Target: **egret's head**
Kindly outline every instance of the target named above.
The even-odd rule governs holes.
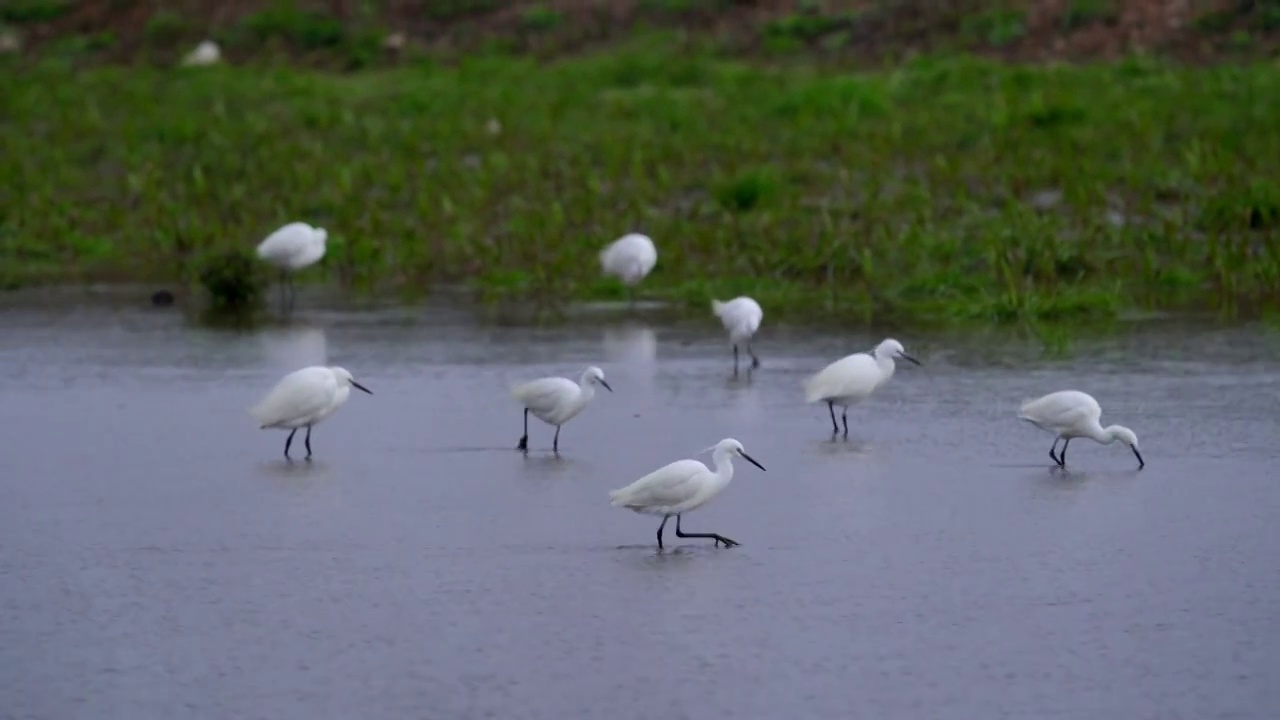
[[[605,380],[603,371],[598,366],[589,366],[584,373],[585,378],[590,382],[598,384],[602,386],[612,393],[612,389]]]
[[[340,386],[347,385],[358,389],[368,394],[372,394],[371,391],[354,380],[350,372],[344,368],[339,366],[333,366],[329,369],[332,371]]]
[[[1139,450],[1138,440],[1135,433],[1130,429],[1126,427],[1118,425],[1112,425],[1107,428],[1106,432],[1116,439],[1128,445],[1139,462],[1139,470],[1145,466],[1145,462]]]
[[[758,462],[745,452],[744,446],[740,442],[733,438],[725,438],[714,446],[715,452],[726,452],[730,454],[739,456],[751,463],[763,471],[765,468]]]
[[[1136,434],[1130,429],[1126,427],[1117,425],[1112,427],[1112,433],[1117,439],[1135,449],[1139,449],[1139,444]]]
[[[917,365],[922,365],[919,361],[905,352],[905,349],[901,343],[895,339],[889,338],[882,341],[875,349],[875,355],[880,358],[888,357],[888,358],[905,360],[913,363]]]

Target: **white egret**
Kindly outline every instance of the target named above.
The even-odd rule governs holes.
[[[284,455],[289,460],[289,449],[296,430],[304,425],[307,429],[305,441],[308,460],[312,454],[310,443],[311,427],[330,415],[348,400],[351,386],[371,395],[370,390],[355,381],[347,370],[338,366],[311,366],[287,374],[277,384],[249,413],[258,420],[261,429],[272,428],[292,429],[285,443]]]
[[[1119,425],[1111,425],[1105,428],[1100,425],[1101,409],[1095,398],[1084,392],[1073,390],[1065,390],[1048,394],[1036,399],[1026,401],[1021,407],[1018,417],[1056,436],[1048,454],[1060,467],[1065,468],[1065,453],[1070,440],[1077,437],[1086,437],[1106,446],[1118,440],[1128,445],[1139,462],[1139,470],[1144,467],[1145,463],[1140,453],[1136,434],[1129,428]],[[1065,441],[1060,452],[1055,455],[1055,449],[1059,440]]]
[[[511,394],[524,407],[524,431],[516,449],[528,452],[528,417],[531,412],[540,420],[556,427],[556,432],[553,441],[553,452],[558,453],[558,439],[562,425],[582,411],[593,398],[595,391],[594,387],[597,383],[612,393],[611,387],[605,382],[603,370],[595,366],[589,366],[582,373],[577,383],[562,377],[544,377],[512,387]]]
[[[741,296],[727,302],[712,299],[712,312],[719,318],[728,334],[733,347],[734,365],[734,373],[738,373],[739,355],[739,344],[745,344],[745,350],[752,360],[752,369],[760,366],[759,360],[752,350],[751,343],[752,338],[759,328],[763,317],[763,312],[759,304],[751,297]]]
[[[673,462],[646,475],[627,486],[610,492],[611,506],[626,508],[638,513],[663,516],[657,532],[658,547],[663,550],[663,531],[668,518],[673,515],[677,518],[676,535],[682,538],[711,538],[717,548],[722,542],[727,548],[740,543],[716,533],[683,533],[680,524],[682,514],[700,507],[727,487],[733,476],[732,456],[737,454],[763,471],[764,467],[746,453],[742,444],[734,438],[726,438],[706,450],[713,450],[714,473],[701,461],[686,459]]]
[[[327,231],[323,228],[315,227],[303,222],[293,222],[283,226],[266,237],[257,247],[257,254],[259,258],[280,269],[282,276],[282,305],[284,305],[286,289],[288,293],[288,303],[291,308],[294,292],[291,274],[321,260],[326,252]]]
[[[209,40],[205,40],[200,43],[194,49],[184,56],[182,64],[188,66],[208,66],[218,63],[221,59],[220,48],[216,42]]]
[[[828,405],[833,425],[833,434],[840,432],[834,413],[834,406],[842,405],[842,419],[844,427],[844,436],[848,437],[847,412],[849,405],[858,403],[891,378],[895,370],[895,358],[903,359],[918,365],[922,364],[906,353],[901,343],[894,339],[888,338],[879,343],[872,353],[855,353],[833,362],[810,378],[805,385],[806,403],[824,401]]]
[[[617,239],[600,252],[599,259],[604,274],[618,276],[629,289],[631,303],[634,304],[634,287],[651,272],[656,263],[657,253],[654,243],[648,236],[637,233],[629,233]]]

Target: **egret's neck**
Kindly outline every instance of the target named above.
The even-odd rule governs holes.
[[[1110,444],[1120,439],[1119,430],[1120,426],[1116,425],[1112,425],[1105,428],[1100,428],[1100,437],[1095,438],[1099,443],[1106,444]]]
[[[350,386],[345,384],[340,384],[335,394],[333,402],[331,407],[334,409],[342,405],[348,400],[351,390]]]
[[[578,385],[579,385],[579,403],[584,404],[592,399],[595,393],[594,384],[591,380],[589,375],[585,374],[580,378]]]
[[[1112,431],[1117,426],[1112,426],[1104,428],[1094,419],[1085,430],[1085,434],[1090,438],[1103,445],[1108,445],[1114,442],[1118,437]]]
[[[876,353],[874,357],[881,374],[882,382],[889,379],[894,374],[895,368],[895,362],[892,356],[887,353]]]
[[[733,453],[731,451],[723,449],[717,449],[713,455],[713,463],[715,470],[715,474],[720,478],[721,482],[727,483],[732,477],[734,471],[731,458]]]

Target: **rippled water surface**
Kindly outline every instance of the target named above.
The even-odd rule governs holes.
[[[1202,329],[1167,322],[1137,326],[1054,358],[1013,336],[893,334],[926,365],[902,368],[875,399],[850,411],[851,439],[832,442],[825,407],[802,404],[801,381],[828,361],[874,345],[885,333],[817,333],[767,325],[757,345],[765,365],[750,377],[731,378],[729,351],[715,325],[596,314],[584,322],[549,328],[483,325],[459,310],[425,307],[359,311],[302,307],[291,321],[242,332],[198,327],[175,309],[152,309],[105,298],[93,303],[15,302],[0,306],[0,423],[0,718],[76,718],[699,718],[1273,718],[1280,701],[1280,337],[1264,328]],[[730,488],[685,520],[686,530],[720,532],[743,543],[729,551],[667,535],[668,551],[656,552],[653,518],[609,507],[607,491],[728,436],[737,437],[768,472],[740,463]],[[314,463],[283,461],[283,431],[258,430],[245,411],[286,371],[321,362],[344,365],[376,394],[359,394],[313,432]],[[1050,467],[1050,437],[1013,418],[1020,399],[1070,386],[1094,393],[1111,421],[1136,430],[1148,465],[1141,473],[1126,448],[1074,441],[1067,473]],[[552,429],[534,421],[528,458],[513,450],[522,426],[507,385],[546,374],[577,375],[586,364],[600,364],[613,388],[563,429],[560,459],[549,454]]]

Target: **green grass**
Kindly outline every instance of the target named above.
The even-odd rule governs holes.
[[[923,58],[889,72],[863,75],[796,64],[772,68],[674,51],[678,44],[662,38],[604,54],[544,63],[507,57],[472,57],[451,68],[435,64],[341,75],[269,67],[69,70],[52,65],[0,73],[0,168],[7,182],[0,211],[0,287],[47,281],[178,278],[195,284],[207,257],[253,245],[277,226],[298,218],[329,229],[329,255],[298,281],[337,281],[354,290],[395,290],[464,282],[484,300],[544,303],[625,296],[618,285],[600,278],[595,253],[608,241],[634,229],[654,236],[661,257],[641,292],[703,308],[712,294],[753,293],[773,316],[833,315],[853,319],[953,322],[1102,320],[1134,307],[1256,313],[1280,295],[1280,80],[1270,66],[1179,69],[1141,58],[1110,66],[1009,67],[965,57]],[[1032,196],[1058,194],[1061,199],[1033,204]]]

